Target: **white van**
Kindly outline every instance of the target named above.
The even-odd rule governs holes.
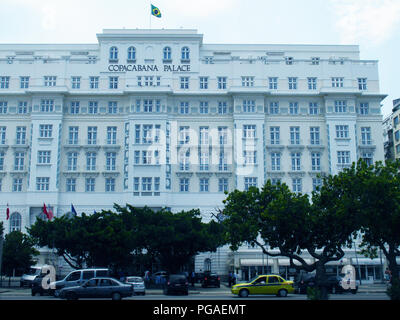
[[[58,296],[59,291],[63,288],[67,287],[78,286],[82,284],[86,281],[92,278],[97,277],[109,277],[110,273],[109,269],[105,268],[90,268],[88,269],[82,269],[73,271],[68,274],[64,279],[50,284],[50,285],[55,296]]]
[[[21,279],[20,280],[20,287],[29,286],[27,287],[32,287],[33,283],[37,276],[38,276],[41,274],[44,267],[49,267],[46,265],[35,265],[37,266],[32,266],[30,267],[28,272],[22,275]]]

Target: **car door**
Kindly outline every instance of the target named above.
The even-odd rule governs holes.
[[[250,294],[266,294],[267,292],[267,277],[265,276],[261,276],[258,278],[253,282],[251,287],[249,291],[250,291]]]
[[[82,292],[82,297],[87,298],[95,298],[98,296],[97,287],[97,279],[92,279],[83,284],[81,292]]]
[[[111,297],[112,291],[112,283],[110,279],[101,279],[98,288],[98,297],[102,297],[103,298],[107,297]]]
[[[280,288],[281,290],[281,283],[279,279],[279,277],[275,276],[268,276],[268,280],[267,291],[268,294],[277,294],[279,290]]]
[[[75,271],[71,273],[70,274],[67,278],[66,278],[64,283],[65,287],[79,286],[80,285],[81,277],[81,271]]]

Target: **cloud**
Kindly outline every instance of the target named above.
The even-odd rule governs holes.
[[[400,8],[400,0],[330,0],[337,21],[336,25],[339,30],[342,42],[347,44],[350,43],[357,43],[361,42],[371,45],[379,45],[390,39],[393,35],[399,22]]]

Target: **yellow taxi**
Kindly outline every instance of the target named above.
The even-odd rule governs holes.
[[[288,281],[281,277],[277,275],[260,275],[255,278],[251,280],[247,283],[240,283],[232,286],[231,291],[232,293],[241,297],[246,297],[249,295],[257,294],[266,295],[271,294],[276,295],[282,297],[286,297],[290,293],[294,293],[294,285],[293,281]]]

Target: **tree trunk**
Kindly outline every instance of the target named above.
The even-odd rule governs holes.
[[[393,280],[399,280],[399,268],[396,261],[396,256],[393,252],[393,251],[389,249],[388,255],[386,257],[389,263],[389,270],[391,271],[392,279]]]
[[[329,296],[328,291],[328,286],[325,265],[323,262],[317,262],[316,267],[316,288],[320,293],[319,300],[328,300]]]

